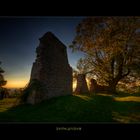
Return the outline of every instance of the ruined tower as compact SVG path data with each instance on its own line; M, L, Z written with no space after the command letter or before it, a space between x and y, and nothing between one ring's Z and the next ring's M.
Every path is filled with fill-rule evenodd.
M68 95L72 94L72 69L69 64L67 54L66 46L61 42L59 40L53 33L49 32L48 32L42 36L39 40L40 42L38 47L36 48L36 52L37 54L35 62L34 62L32 67L30 81L28 87L30 87L32 82L33 81L37 81L35 82L40 83L36 86L40 85L43 87L40 91L33 87L30 89L32 89L27 98L27 102L33 104L40 102L43 100L52 98L53 97L64 95Z
M86 78L86 75L84 74L78 74L77 77L77 85L75 90L75 94L84 94L89 92L86 80L85 76Z

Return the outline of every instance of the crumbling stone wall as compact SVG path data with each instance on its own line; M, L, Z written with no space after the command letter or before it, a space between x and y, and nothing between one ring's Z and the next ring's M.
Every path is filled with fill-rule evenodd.
M84 74L78 74L76 80L77 78L77 85L74 93L77 94L81 94L88 93L89 92L86 80L85 76L86 78L86 75Z
M92 92L97 92L98 87L97 83L95 79L91 79L90 82L89 91Z
M49 99L53 97L64 95L68 95L72 94L72 69L69 64L68 61L66 46L61 42L56 37L53 33L49 32L47 32L43 37L38 40L40 40L40 44L39 45L36 49L37 56L32 68L30 80L30 82L35 79L36 80L38 80L45 88L44 87L45 90L43 94L42 99L39 98L39 99L40 100L35 102L39 102L45 99ZM37 93L37 91L33 90L33 93L30 93L28 99L27 98L28 103L32 103L33 104L37 99L35 98Z
M90 87L89 88L90 92L95 92L93 93L102 92L109 92L110 91L109 88L110 87L99 85L95 79L91 79L90 82Z

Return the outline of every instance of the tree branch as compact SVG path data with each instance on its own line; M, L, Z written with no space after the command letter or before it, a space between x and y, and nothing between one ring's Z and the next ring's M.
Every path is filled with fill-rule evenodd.
M127 74L128 76L130 72L131 72L129 68L128 69L128 70L126 74L122 75L123 78L127 76Z

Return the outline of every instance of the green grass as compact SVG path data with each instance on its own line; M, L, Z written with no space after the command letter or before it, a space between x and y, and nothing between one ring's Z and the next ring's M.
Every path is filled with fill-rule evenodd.
M105 94L100 94L92 96L87 95L65 96L54 98L35 105L16 105L16 99L8 99L0 100L0 122L116 122L123 123L140 122L140 96L136 95L124 94L119 93L119 94L114 97L115 96L109 96Z

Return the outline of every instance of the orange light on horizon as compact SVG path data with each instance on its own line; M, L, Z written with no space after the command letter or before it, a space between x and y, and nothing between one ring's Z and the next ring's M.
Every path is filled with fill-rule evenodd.
M75 90L77 85L77 81L73 81L73 92Z
M7 84L4 86L2 87L9 88L24 88L28 83L28 81L26 80L8 80ZM73 89L74 91L77 85L77 81L73 81ZM89 80L86 80L88 85L89 87Z
M12 81L8 81L6 85L3 87L8 88L24 88L28 82L28 81L23 80L19 80L15 81L17 80L14 81L10 80Z

